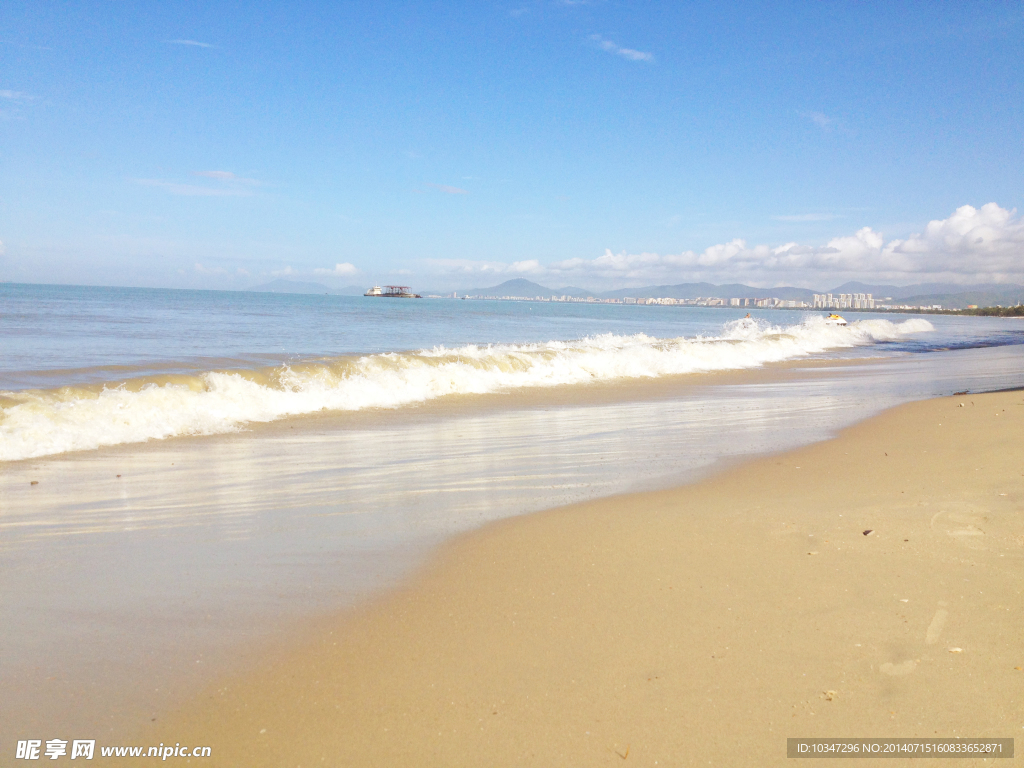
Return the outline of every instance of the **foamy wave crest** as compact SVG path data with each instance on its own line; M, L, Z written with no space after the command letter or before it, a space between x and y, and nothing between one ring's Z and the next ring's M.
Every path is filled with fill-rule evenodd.
M881 319L861 320L846 327L830 326L817 316L795 326L779 327L744 319L726 324L719 336L669 339L608 334L579 340L517 345L466 346L338 359L261 371L211 372L164 382L133 381L99 390L65 388L58 390L2 393L0 415L0 460L14 460L185 435L208 435L236 431L245 424L322 411L352 411L371 408L393 408L453 395L504 392L525 388L578 385L601 381L747 368L841 348L894 340L934 329L926 320L913 319L897 324Z

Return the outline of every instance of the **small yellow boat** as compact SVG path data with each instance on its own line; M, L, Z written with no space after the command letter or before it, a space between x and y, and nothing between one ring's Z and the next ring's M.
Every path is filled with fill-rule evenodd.
M830 314L825 320L826 324L841 326L845 326L849 323L841 316L836 314Z

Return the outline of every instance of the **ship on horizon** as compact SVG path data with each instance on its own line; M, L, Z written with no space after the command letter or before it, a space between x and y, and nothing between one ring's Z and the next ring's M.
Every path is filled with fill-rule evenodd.
M409 286L388 285L383 287L379 286L374 286L364 293L364 296L386 297L399 298L423 298L418 294L413 293Z

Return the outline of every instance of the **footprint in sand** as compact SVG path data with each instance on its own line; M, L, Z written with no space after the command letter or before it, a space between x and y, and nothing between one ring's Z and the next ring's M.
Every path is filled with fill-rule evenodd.
M925 643L929 645L937 643L948 618L949 612L943 607L947 604L941 600L937 609L926 631ZM904 676L914 671L918 662L914 660L907 660L897 664L891 662L880 665L880 671L891 676Z
M884 673L891 676L903 676L913 672L918 662L914 660L907 660L897 664L889 663L885 663L880 666L880 670Z
M984 536L985 532L980 526L987 522L988 518L985 514L979 514L976 509L974 514L953 512L944 510L935 514L930 521L932 529L938 528L944 530L948 535L957 537L968 536Z
M939 608L934 615L932 620L926 632L925 643L931 645L937 642L948 617L948 613L945 609Z

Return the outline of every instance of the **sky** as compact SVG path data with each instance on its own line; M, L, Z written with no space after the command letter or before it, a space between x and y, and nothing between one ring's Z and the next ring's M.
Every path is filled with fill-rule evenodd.
M547 285L602 289L702 281L829 288L848 280L905 285L923 282L1024 282L1024 222L1020 214L1024 165L1024 7L1018 2L799 2L661 3L600 0L513 0L509 2L173 2L8 0L0 6L0 281L239 289L281 278L341 286L401 283L424 289L483 287L519 276Z

